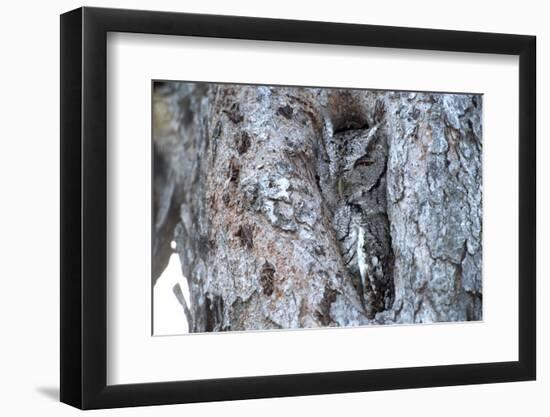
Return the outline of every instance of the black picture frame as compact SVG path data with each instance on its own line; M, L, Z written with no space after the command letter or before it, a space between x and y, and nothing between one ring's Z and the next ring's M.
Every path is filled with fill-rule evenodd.
M61 401L82 409L88 409L319 394L534 380L536 376L536 51L536 38L532 36L287 20L95 8L84 7L61 15L61 260L61 370L60 375ZM519 57L519 293L519 361L505 362L265 376L107 386L107 310L107 179L106 42L108 32L121 32L329 44L515 55Z

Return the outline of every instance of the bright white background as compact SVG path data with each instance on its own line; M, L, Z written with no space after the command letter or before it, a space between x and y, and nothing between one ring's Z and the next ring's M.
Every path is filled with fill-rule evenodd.
M58 387L58 338L59 206L58 171L59 92L58 13L82 5L73 1L60 1L54 4L8 2L2 9L2 66L2 93L0 101L3 147L0 156L2 211L0 218L3 290L0 296L0 315L2 322L2 341L0 351L2 415L42 414L51 415L76 415L77 411L56 402ZM550 248L550 221L542 214L550 209L549 192L542 187L550 178L550 168L541 164L550 154L550 147L541 139L550 133L541 121L548 108L549 84L540 78L548 68L550 30L547 26L543 2L528 1L496 4L465 0L444 5L440 2L337 2L315 3L291 1L263 2L234 0L230 2L203 0L199 2L163 1L90 1L87 5L278 17L440 28L524 33L538 35L538 137L539 197L538 201L539 313L539 377L537 382L322 396L104 411L93 413L100 415L220 415L273 415L305 413L319 415L362 414L395 415L400 414L432 416L499 415L548 415L550 408L547 393L550 389L550 368L548 358L550 331L547 321L550 316L549 303L542 304L543 294L550 294L547 278L550 269L544 258Z

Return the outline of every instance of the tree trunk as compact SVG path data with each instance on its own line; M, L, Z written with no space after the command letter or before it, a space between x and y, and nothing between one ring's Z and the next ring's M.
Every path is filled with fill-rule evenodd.
M188 279L190 297L186 303L182 296L191 332L473 320L481 319L481 97L473 95L462 95L185 83L172 83L159 85L154 92L154 201L153 282L160 276L172 251L170 242L175 241L184 276Z

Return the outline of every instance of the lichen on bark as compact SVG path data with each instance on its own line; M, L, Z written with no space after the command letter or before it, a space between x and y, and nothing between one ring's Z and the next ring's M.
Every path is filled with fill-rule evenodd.
M194 83L164 83L155 87L153 102L154 175L153 280L157 279L166 265L173 240L190 290L186 306L191 332L238 330L252 330L471 320L481 320L481 95L414 93L361 90Z

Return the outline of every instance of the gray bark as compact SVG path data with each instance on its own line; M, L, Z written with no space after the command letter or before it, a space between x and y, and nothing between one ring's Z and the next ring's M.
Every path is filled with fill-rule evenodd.
M153 264L153 282L160 276L172 251L170 244L173 239L190 289L190 300L185 307L192 332L472 320L481 320L481 96L377 91L172 83L155 89L153 129L155 156Z

